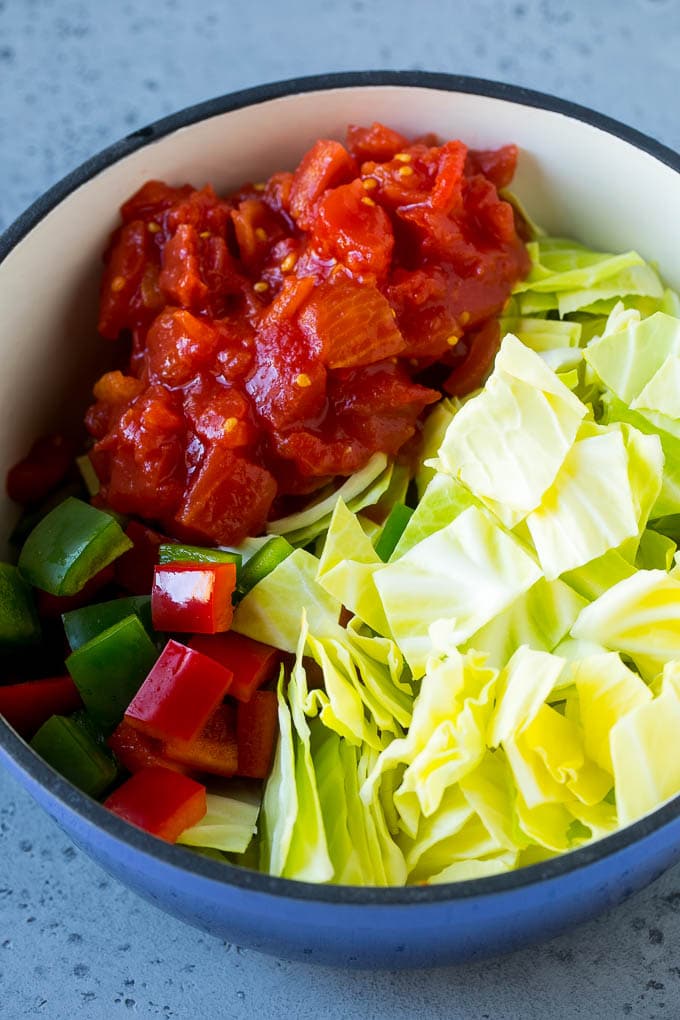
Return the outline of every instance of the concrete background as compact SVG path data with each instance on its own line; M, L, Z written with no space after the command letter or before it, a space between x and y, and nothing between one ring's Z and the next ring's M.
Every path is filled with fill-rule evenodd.
M474 4L441 0L332 0L244 3L178 0L114 3L80 0L0 0L0 230L52 183L109 142L162 115L208 97L264 81L323 71L387 67L453 71L522 84L593 106L680 149L680 126L675 99L680 65L680 4L675 0L512 0L475 0ZM445 1017L487 1020L557 1018L678 1017L680 1006L680 867L617 910L545 945L487 963L417 973L347 972L283 963L207 937L163 915L114 882L75 848L6 773L0 774L0 1018L96 1019L135 1016L172 1018L325 1017Z

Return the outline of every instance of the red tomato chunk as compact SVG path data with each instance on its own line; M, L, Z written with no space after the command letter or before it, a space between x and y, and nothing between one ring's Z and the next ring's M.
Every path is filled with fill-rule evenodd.
M164 741L175 739L190 741L198 735L226 694L232 682L232 673L214 660L174 640L170 639L125 713L125 721L146 735Z
M166 534L186 540L230 545L263 531L267 520L299 508L300 498L363 467L377 450L395 456L419 431L423 411L447 389L461 396L479 384L493 366L495 322L517 281L529 271L530 261L521 235L526 227L496 190L510 184L518 155L515 146L475 153L458 140L440 143L431 135L413 141L377 122L368 127L349 126L346 146L336 140L318 139L293 173L281 172L259 185L247 184L224 198L210 188L172 187L150 180L121 207L121 223L107 248L98 327L107 339L127 338L131 351L125 371L109 372L97 384L86 422L96 442L90 455L101 484L99 499L113 509L156 523Z
M168 768L152 766L138 771L112 793L104 803L107 808L132 824L167 842L174 843L185 829L197 824L205 816L207 808L205 787L192 779Z
M152 617L154 629L159 631L184 632L199 634L212 634L228 630L233 616L232 596L236 585L236 566L232 563L198 564L180 562L155 568L151 600Z

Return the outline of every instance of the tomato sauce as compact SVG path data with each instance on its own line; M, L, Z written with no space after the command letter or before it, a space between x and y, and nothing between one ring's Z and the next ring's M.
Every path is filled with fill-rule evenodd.
M377 450L395 456L417 432L424 409L446 391L460 395L477 387L491 367L498 343L496 320L516 281L528 272L530 263L513 210L497 193L512 180L518 151L513 145L487 152L469 150L458 140L440 145L431 135L412 142L377 122L368 128L350 126L346 146L331 140L317 140L293 173L282 172L221 198L211 188L173 187L150 180L121 207L121 222L106 250L98 329L105 338L130 342L126 371L109 372L97 382L86 422L95 443L89 455L101 482L101 500L113 509L159 523L165 532L188 540L230 544L262 531L268 518L282 514L329 481L360 469Z

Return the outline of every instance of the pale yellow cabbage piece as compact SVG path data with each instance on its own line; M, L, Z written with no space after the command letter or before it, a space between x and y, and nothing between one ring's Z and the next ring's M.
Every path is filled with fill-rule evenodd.
M610 733L617 721L633 709L651 700L651 692L639 676L624 664L617 653L604 653L590 656L575 662L572 675L578 696L580 721L583 734L584 747L588 757L602 768L613 774L613 766L610 748Z
M448 428L439 452L439 468L461 481L495 513L504 524L513 527L539 505L573 443L580 425L588 410L545 364L540 356L526 347L511 333L504 338L496 360L494 370L484 389L458 411Z

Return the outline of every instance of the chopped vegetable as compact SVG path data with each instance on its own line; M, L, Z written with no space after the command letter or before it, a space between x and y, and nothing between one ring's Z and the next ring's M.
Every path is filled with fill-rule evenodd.
M383 527L375 547L378 555L385 563L389 560L413 514L413 510L401 503L395 503Z
M195 636L189 643L190 647L217 662L233 674L228 694L241 702L248 702L257 690L274 677L280 660L280 653L274 648L232 631L212 636Z
M182 561L187 561L195 563L232 563L239 571L242 561L241 553L218 549L214 549L175 543L160 544L158 551L158 563L162 565Z
M292 546L284 537L276 536L268 541L258 550L253 554L243 566L239 578L239 591L244 594L248 592L268 575L294 551Z
M158 652L138 616L132 614L105 630L73 652L66 660L67 669L73 678L85 705L92 717L104 731L110 732L119 724L129 703L138 690L157 658Z
M238 704L237 713L238 775L260 779L266 779L271 769L278 728L278 716L277 699L274 691L255 691L249 701Z
M60 773L85 792L94 797L99 797L112 785L117 777L117 770L114 762L110 755L72 719L59 715L54 715L41 726L31 741L32 748Z
M17 731L21 736L30 737L53 715L67 715L77 710L82 704L80 695L71 677L56 677L0 686L0 713Z
M190 742L196 738L226 694L232 682L232 673L212 659L174 640L170 640L125 710L125 722L150 736L165 741L176 739Z
M0 563L0 647L6 648L34 643L40 638L41 628L32 591L15 566L5 563Z
M167 541L158 532L135 521L131 521L128 525L125 533L132 546L115 562L116 580L124 589L134 595L149 595L152 587L155 567L158 562L160 546Z
M232 598L236 583L236 567L233 562L211 563L198 563L181 561L155 567L151 604L153 627L160 631L212 634L229 630L233 615Z
M204 726L194 738L188 740L172 737L163 742L163 752L169 759L195 771L221 776L230 777L237 773L242 774L239 766L236 730L236 713L233 705L221 704L213 711Z
M23 576L34 586L57 596L70 596L80 591L87 582L133 545L112 516L74 498L69 498L54 509L41 521L27 539L19 557L19 568Z
M206 797L207 811L203 818L195 825L183 831L177 841L180 844L193 847L208 847L231 853L244 854L257 830L257 821L261 800L250 791L231 790L228 796L208 793Z
M163 767L184 773L190 771L187 767L167 757L162 742L144 734L123 720L116 728L107 740L108 745L121 765L130 773L134 773L151 766Z
M72 652L76 650L110 627L133 614L137 615L147 630L151 630L151 600L149 596L134 596L89 605L67 612L63 615L64 630Z
M62 435L55 434L40 438L34 443L26 457L12 467L8 472L6 486L9 497L22 504L34 504L42 502L60 485L72 467L74 455L74 444Z
M168 768L152 766L138 771L112 793L104 803L107 808L127 821L159 838L171 843L176 842L182 832L198 823L206 813L206 791L204 786L190 778Z

